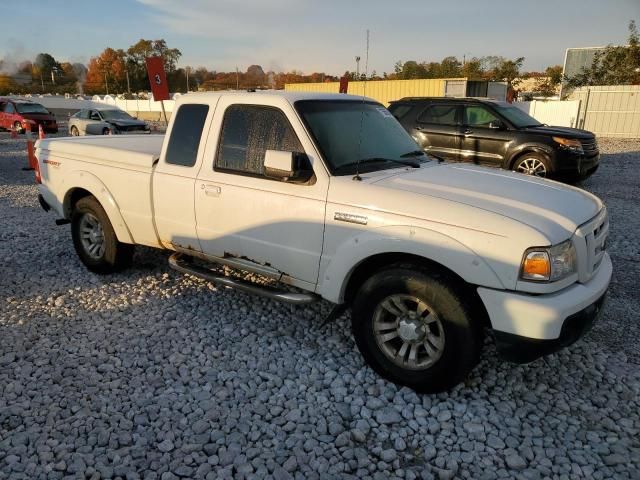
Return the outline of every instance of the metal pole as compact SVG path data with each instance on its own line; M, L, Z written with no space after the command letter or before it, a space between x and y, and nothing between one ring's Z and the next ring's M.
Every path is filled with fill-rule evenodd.
M43 79L42 72L40 72L40 77L41 81L42 91L44 94L44 84Z
M168 122L164 105L163 100L161 100L161 107L163 115L165 121L165 125L168 126Z
M104 75L105 77L105 81L106 95L109 95L108 84L107 75L106 71Z
M126 70L127 89L127 91L130 95L130 84L128 70Z
M187 92L188 94L189 92L189 66L188 68L187 66L185 70L186 74Z
M360 60L360 56L356 56L355 58L356 62L356 81L360 80L359 67Z
M236 86L236 90L239 90L239 71L237 66L236 68L236 79L237 81Z

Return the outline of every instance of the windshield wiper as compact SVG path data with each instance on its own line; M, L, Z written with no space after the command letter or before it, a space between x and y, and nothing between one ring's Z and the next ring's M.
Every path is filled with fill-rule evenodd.
M413 157L422 156L426 155L424 151L420 150L414 150L401 155L400 154L400 158L404 158Z
M336 171L340 171L348 168L352 168L361 165L373 163L379 163L384 162L395 163L415 168L419 168L420 166L419 162L417 162L406 160L400 160L381 157L370 157L372 158L367 158L354 162L347 163L340 166L336 168Z

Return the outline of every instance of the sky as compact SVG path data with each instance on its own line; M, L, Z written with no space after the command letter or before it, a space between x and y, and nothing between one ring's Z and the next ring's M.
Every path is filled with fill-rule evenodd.
M0 0L3 20L0 30L0 59L33 59L38 52L49 52L57 61L86 62L107 47L126 49L140 39L165 39L170 47L182 50L179 66L203 66L216 71L246 70L249 65L259 64L266 70L282 71L323 72L336 75L355 70L355 56L361 56L360 70L365 72L366 30L370 31L368 72L392 72L397 60L439 61L446 56L468 57L498 55L510 58L525 56L524 71L539 71L550 65L562 64L566 48L626 43L628 36L627 25L632 18L640 25L640 0L458 0L454 1L408 0L268 0L19 0Z

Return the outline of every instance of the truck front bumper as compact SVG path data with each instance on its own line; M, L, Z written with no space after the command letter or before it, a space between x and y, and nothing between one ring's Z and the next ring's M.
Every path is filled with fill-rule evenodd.
M490 289L479 286L478 292L485 306L495 334L497 347L502 356L508 360L520 363L527 363L573 343L588 331L602 309L612 273L612 265L609 255L605 253L598 271L589 282L582 284L577 283L553 294L535 295Z

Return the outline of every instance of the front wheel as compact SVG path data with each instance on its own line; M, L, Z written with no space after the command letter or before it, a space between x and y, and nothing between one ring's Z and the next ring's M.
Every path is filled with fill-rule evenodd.
M24 130L22 125L21 122L17 121L15 121L14 124L14 130L19 134L23 133L23 129Z
M78 129L75 125L71 127L70 132L71 136L79 136L79 131Z
M88 196L82 198L77 202L73 211L71 224L73 242L76 251L81 260L88 269L96 273L105 274L120 270L131 264L135 246L119 242L106 213L95 197Z
M353 305L352 326L355 341L367 363L380 375L398 384L407 386L419 392L433 393L448 390L463 380L478 362L483 336L480 319L473 319L470 309L453 281L438 272L423 271L407 266L397 266L380 271L367 280L357 294Z
M550 172L550 168L549 161L544 157L538 154L530 153L526 153L516 160L513 166L513 170L517 172L545 178L549 176Z

